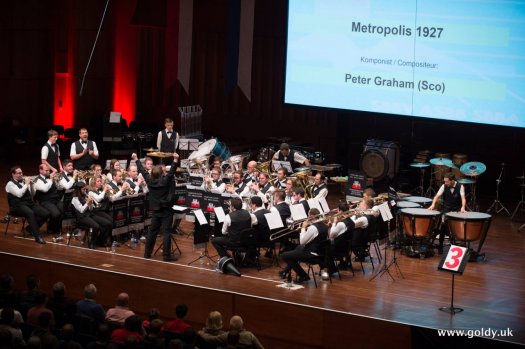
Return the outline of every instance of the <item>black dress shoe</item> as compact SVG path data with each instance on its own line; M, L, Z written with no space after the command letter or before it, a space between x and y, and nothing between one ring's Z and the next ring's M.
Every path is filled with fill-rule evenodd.
M151 254L146 254L145 253L144 258L149 259L151 258Z
M167 262L171 262L179 260L178 259L178 257L172 256L168 257L164 257L163 260L163 261Z
M296 279L296 283L300 283L299 284L310 280L310 277L306 275L304 276L298 276L297 281Z
M40 237L36 237L38 238L35 238L35 241L40 244L46 244L45 240Z

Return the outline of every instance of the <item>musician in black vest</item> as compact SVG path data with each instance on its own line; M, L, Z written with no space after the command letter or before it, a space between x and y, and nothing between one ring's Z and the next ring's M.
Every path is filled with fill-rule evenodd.
M274 181L274 185L275 189L279 189L284 190L286 189L287 175L287 170L283 168L280 168L277 172L277 177Z
M288 265L278 274L282 278L286 278L292 269L297 275L297 282L300 283L311 280L299 263L302 262L308 262L317 259L317 255L321 252L320 250L322 242L327 240L328 234L328 227L322 222L311 223L305 220L301 226L300 243L294 250L285 252L281 254L282 258ZM308 213L309 217L318 216L320 213L318 209L313 208Z
M242 202L240 198L234 197L231 200L231 211L224 219L222 231L223 236L216 237L212 239L212 243L220 257L227 256L227 250L232 247L237 247L241 246L241 233L245 230L251 228L256 222L256 218L246 210L242 209Z
M287 224L286 220L290 217L291 217L291 212L289 206L285 201L285 192L281 190L276 190L273 195L273 201L274 199L273 205L271 209L271 211L277 211L279 214L285 227Z
M268 204L268 197L271 200L272 195L275 190L274 186L270 183L269 178L269 174L260 172L259 177L259 182L254 182L250 185L250 189L253 194L259 196L264 204Z
M258 180L257 162L252 160L248 162L247 167L246 173L244 173L242 181L249 186L250 186L251 183L256 183Z
M263 207L263 203L261 198L257 196L252 196L250 200L251 205L252 213L256 218L257 222L254 226L256 233L256 238L258 242L268 242L270 235L270 231L267 220L264 215L271 212Z
M60 240L61 238L61 225L63 212L63 204L61 200L61 195L54 180L52 178L56 173L54 170L50 176L50 170L48 166L42 163L39 167L39 174L34 182L33 188L35 193L34 198L39 204L49 212L50 218L48 224L48 231L52 231L55 235L55 241Z
M108 245L108 241L112 228L112 218L104 215L99 215L95 210L95 201L93 197L88 194L88 186L83 182L77 182L74 191L71 203L75 211L76 220L79 225L85 226L91 228L91 234L89 244L89 248L96 248L97 242L102 245Z
M99 154L97 146L95 142L88 139L88 132L86 128L81 128L79 131L79 140L72 143L70 153L70 157L74 163L74 167L78 170L84 171L85 170L89 170L94 161L99 158Z
M444 175L444 184L439 189L435 196L431 205L428 209L430 210L434 210L440 198L443 198L442 202L443 204L442 213L444 214L455 211L466 212L466 199L464 186L455 180L455 175L451 172L449 172ZM439 240L438 253L442 253L445 234L448 234L448 228L446 224L443 220L439 234Z
M303 166L310 166L309 160L303 155L299 152L290 149L289 145L286 143L281 143L280 150L275 153L272 160L285 161L290 162L293 171L297 168Z
M144 178L148 186L149 192L149 208L153 211L151 222L146 240L144 258L151 258L158 233L162 228L163 240L163 261L173 261L177 259L176 257L171 255L171 237L174 212L172 208L173 202L173 198L169 196L171 184L173 182L179 156L177 153L173 153L173 161L168 173L164 175L162 165L157 165L152 168L151 174L146 170L138 159L137 154L133 153L132 160L135 160L139 172Z
M317 173L314 178L314 184L312 188L311 189L311 197L316 199L325 198L326 198L328 194L328 190L327 185L325 182L327 178L323 175L319 173Z
M62 172L62 164L60 158L60 153L58 143L57 145L58 133L54 130L49 130L47 133L48 137L48 141L44 145L41 150L41 163L47 165L51 172Z
M246 184L243 180L243 174L241 170L234 172L233 177L233 184L232 186L228 186L226 187L226 191L232 194L236 194L240 196L240 197L247 196L249 192L250 188L248 184Z
M310 211L310 207L307 201L304 197L304 189L301 187L295 187L292 189L293 197L293 204L302 204L306 213Z
M24 217L26 218L28 224L28 228L25 228L34 236L36 243L45 244L45 242L42 238L39 231L40 227L47 219L49 215L48 211L39 205L34 204L31 194L31 188L30 190L31 180L28 176L24 178L22 169L18 166L13 166L11 170L12 179L7 182L5 189L8 195L8 200L10 211L13 215Z
M143 177L139 176L138 169L136 165L130 165L127 170L128 175L125 181L129 184L129 191L131 195L134 195L149 192L145 181Z
M179 142L179 136L177 132L173 129L174 123L171 118L165 118L165 129L158 133L156 145L160 152L171 153L175 153L177 149ZM171 165L172 161L171 157L167 157L161 159L162 164L166 165Z

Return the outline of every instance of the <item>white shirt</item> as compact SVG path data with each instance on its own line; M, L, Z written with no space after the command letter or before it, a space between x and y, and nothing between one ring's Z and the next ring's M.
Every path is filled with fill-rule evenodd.
M46 178L40 175L39 175L35 181L33 185L33 189L36 191L40 191L46 193L49 191L53 183L53 182L50 178ZM43 183L45 182L41 179L45 179L46 183Z
M64 172L63 172L60 177L59 184L60 188L61 188L67 191L67 192L71 192L73 189L74 184L75 186L75 181L72 176L67 176L68 179L64 178L65 175L68 175Z
M71 203L73 206L78 212L83 213L87 211L87 210L91 210L93 209L93 205L88 205L87 201L83 206L80 202L79 198L77 197L73 197Z
M231 219L230 214L229 214L225 216L223 223L222 231L223 235L227 235L228 233L228 229L231 225ZM256 224L257 224L257 218L252 214L250 214L251 220L251 224L252 226Z
M307 229L301 228L300 239L300 245L306 245L317 237L319 233L317 227L316 229L315 225L311 224Z
M268 203L268 199L266 195L267 194L270 195L275 191L275 188L272 186L270 186L268 190L267 189L266 194L261 191L262 190L260 190L255 193L255 195L259 196L264 204Z
M77 154L76 149L75 142L71 143L70 156L75 155ZM98 157L99 154L97 146L95 142L93 140L92 142L94 155ZM79 141L81 145L84 149L86 148L88 144L82 144L82 140L80 138Z
M328 194L328 190L326 184L325 187L322 189L320 191L317 195L317 196L314 197L314 199L326 198Z
M329 238L333 240L334 239L336 238L347 231L347 227L342 220L333 225L331 226L329 234Z
M294 151L294 161L300 164L302 164L306 161L306 157L304 156L300 153L296 151ZM278 160L280 154L280 150L276 152L273 157L273 160ZM283 158L287 159L283 161L287 161L291 162L291 161L289 156Z
M436 195L439 196L443 195L444 193L445 188L445 184L442 184L438 191ZM465 186L461 185L460 190L460 196L463 198L465 195L465 189L464 191ZM449 189L451 193L453 192L455 188L459 183L455 182L454 186L449 188Z
M178 147L179 141L179 134L173 130L172 132L171 130L172 135L174 132L175 134L174 148L172 152L175 152ZM160 150L161 146L162 138L162 132L164 131L159 131L157 138L156 144L158 149ZM165 129L166 132L169 132L167 131L169 130Z
M41 159L43 160L47 160L49 153L49 148L45 145L44 145L41 150ZM58 144L55 143L57 147L57 156L60 156L60 152ZM47 143L50 147L54 149L53 144L48 141Z
M7 182L5 189L6 192L15 196L19 198L22 198L25 194L29 187L23 182L21 183L22 187L20 188L10 180Z

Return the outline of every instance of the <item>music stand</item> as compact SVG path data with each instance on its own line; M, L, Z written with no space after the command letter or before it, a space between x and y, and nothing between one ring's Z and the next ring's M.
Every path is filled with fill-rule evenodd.
M180 233L179 226L182 219L174 219L174 224L172 227L172 231L170 232L171 254L173 255L176 249L178 251L181 256L182 252L178 245L174 236L174 232ZM180 214L184 213L188 208L174 205L173 207L174 211ZM158 251L162 248L162 244L157 247L158 248L154 251L154 255L156 255Z
M204 249L200 256L188 263L190 265L204 258L208 258L208 264L215 263L214 257L209 254L208 246L209 242L211 228L209 224L208 225L209 214L204 215L201 210L196 210L195 209L194 213L196 217L194 235L194 245L203 245ZM204 221L201 219L203 218L198 216L203 215ZM200 215L198 212L196 211L200 211Z
M504 163L500 164L502 165L500 173L498 178L496 181L496 198L487 211L487 213L490 213L493 209L497 215L499 213L504 210L510 217L511 215L507 208L503 205L499 199L499 186L502 180L501 179L504 169Z
M393 256L390 262L387 265L387 244L385 243L384 251L385 253L384 258L384 262L382 266L375 275L372 276L369 281L373 280L378 276L382 277L386 272L391 277L394 282L395 280L392 275L389 271L390 267L394 266L401 277L404 278L404 277L397 262L396 248L393 249ZM387 228L390 232L390 222L393 218L392 214L388 205L386 202L378 206L380 210L382 219L387 222Z

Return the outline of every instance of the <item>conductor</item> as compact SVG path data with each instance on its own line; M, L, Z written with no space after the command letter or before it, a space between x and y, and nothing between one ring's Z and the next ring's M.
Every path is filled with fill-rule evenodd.
M172 203L169 196L170 187L173 180L176 169L179 156L177 153L173 153L173 162L168 173L164 175L162 165L157 165L152 168L151 174L146 170L138 159L137 154L133 153L131 158L136 161L137 168L144 178L149 188L149 206L153 210L151 223L147 237L145 249L144 258L151 258L152 253L159 230L162 228L163 240L163 261L173 261L177 259L171 256L171 237L173 217Z
M443 204L442 213L446 213L454 211L466 212L465 208L466 206L466 199L464 186L456 181L455 176L452 172L449 172L444 175L444 183L440 188L436 194L431 205L428 209L430 210L434 210L438 201L442 196L443 200ZM448 233L444 222L442 222L440 232L438 252L441 254L443 249L444 236Z

